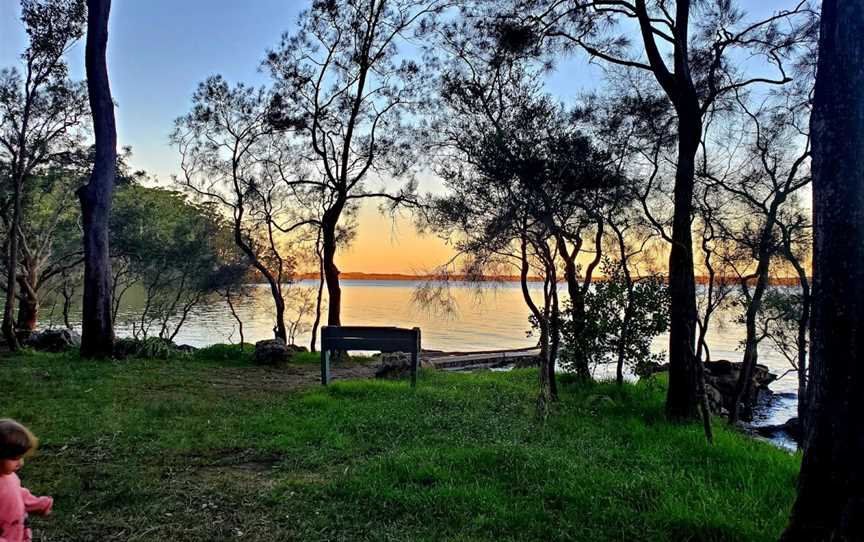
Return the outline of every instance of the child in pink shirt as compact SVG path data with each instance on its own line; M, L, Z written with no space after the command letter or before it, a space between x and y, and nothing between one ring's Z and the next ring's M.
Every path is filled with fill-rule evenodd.
M23 487L16 473L23 464L23 458L34 451L38 444L36 437L24 426L12 420L2 419L0 423L0 542L30 542L32 534L27 525L27 514L33 513L45 516L50 513L53 503L52 497L36 497Z

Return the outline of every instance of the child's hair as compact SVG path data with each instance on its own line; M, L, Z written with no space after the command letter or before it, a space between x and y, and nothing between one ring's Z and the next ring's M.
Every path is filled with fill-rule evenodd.
M13 459L27 455L33 452L38 447L38 439L23 425L11 419L0 419L0 459Z

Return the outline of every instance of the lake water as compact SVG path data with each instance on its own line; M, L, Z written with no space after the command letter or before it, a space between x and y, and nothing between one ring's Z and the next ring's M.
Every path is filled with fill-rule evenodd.
M368 281L346 280L342 282L343 292L342 322L347 325L419 327L422 331L423 348L451 351L506 349L536 346L536 337L528 335L528 310L524 303L518 283L494 283L482 289L463 283L450 284L449 291L454 304L449 312L437 307L420 307L413 299L419 283L410 281ZM196 308L175 339L178 344L188 344L199 347L215 343L238 342L237 324L223 299L215 299ZM273 309L268 287L264 285L251 285L248 296L236 299L235 305L244 325L245 341L251 342L273 337ZM727 319L717 319L707 338L712 358L740 361L741 355L740 343L744 336L744 327ZM781 423L795 414L795 399L785 395L797 391L796 374L790 373L771 385L774 391L784 394L761 416L760 423ZM117 330L118 337L128 335L130 327L124 323L139 314L143 301L140 294L130 292L119 312ZM760 349L760 362L766 365L776 374L781 375L790 369L788 361L764 342ZM668 349L668 337L664 335L654 341L653 348L657 353ZM310 338L309 330L300 330L295 343L308 346ZM318 283L313 281L301 281L291 287L314 289ZM56 307L54 315L46 314L45 319L59 324ZM539 299L539 282L531 285ZM326 304L322 319L326 320Z

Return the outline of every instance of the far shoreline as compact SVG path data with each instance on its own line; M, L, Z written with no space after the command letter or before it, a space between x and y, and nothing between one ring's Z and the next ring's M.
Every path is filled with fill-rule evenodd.
M449 275L431 274L418 275L403 273L378 273L356 272L341 272L339 276L340 280L365 281L379 281L420 282L424 281L443 282L520 282L520 275L491 275L479 277L460 274ZM799 286L799 281L797 277L773 277L769 279L769 284L773 286ZM305 272L294 275L296 280L318 280L320 275L316 272ZM715 282L738 283L739 277L729 277L721 278L715 277ZM709 283L708 277L696 275L695 282L700 285ZM527 282L543 282L543 278L538 276L528 276ZM603 282L607 278L603 276L595 276L591 282ZM558 282L564 283L563 276Z

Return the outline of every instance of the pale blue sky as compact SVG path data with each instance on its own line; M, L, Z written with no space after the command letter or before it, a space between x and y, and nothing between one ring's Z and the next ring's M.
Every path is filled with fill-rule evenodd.
M167 139L173 120L188 110L191 96L197 84L209 75L220 73L232 82L266 84L266 76L257 70L267 48L276 45L282 32L293 29L298 14L309 2L300 0L113 0L109 41L109 69L113 94L117 103L118 138L121 145L132 145L134 153L133 167L145 169L165 181L177 170L177 154L168 145ZM17 0L0 0L0 68L19 64L18 56L26 46L26 37L19 19L19 4ZM600 78L600 70L594 66L588 67L583 56L563 64L549 79L550 90L564 100L594 86ZM755 16L794 4L795 0L760 0L742 2ZM83 40L68 54L73 77L83 79Z

